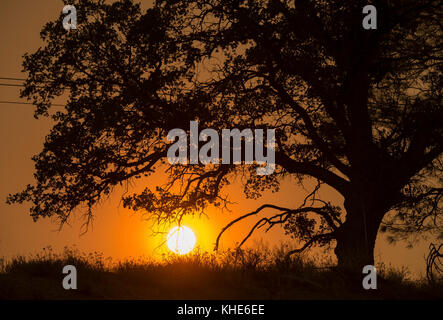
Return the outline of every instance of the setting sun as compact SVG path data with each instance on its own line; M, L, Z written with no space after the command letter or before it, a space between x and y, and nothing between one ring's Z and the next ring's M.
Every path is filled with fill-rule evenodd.
M175 253L182 255L187 253L191 251L194 247L196 242L196 238L193 231L189 228L185 226L180 227L176 226L170 230L167 236L167 245L170 250Z

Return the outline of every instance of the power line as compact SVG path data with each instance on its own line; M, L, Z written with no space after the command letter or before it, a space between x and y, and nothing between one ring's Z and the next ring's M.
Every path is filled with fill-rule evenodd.
M0 77L0 80L20 81L25 81L27 80L22 78L4 77ZM25 84L14 84L4 83L0 83L0 86L13 87L25 87ZM49 81L41 81L42 83L46 84L50 84L53 82ZM34 86L37 88L45 89L46 87L36 85L38 86ZM61 89L69 89L69 87L63 86L62 85ZM93 90L94 92L98 92L98 90Z
M26 81L26 79L20 78L4 77L0 77L0 80L5 80L20 81Z
M32 105L32 103L23 102L9 101L0 101L1 104L19 104L28 105Z
M35 105L32 103L26 102L10 101L0 101L0 104L12 104L29 105ZM50 104L53 106L60 106L64 107L66 105L60 104Z
M14 84L0 83L0 86L13 87L25 87L25 85L23 84ZM45 89L45 87L43 86L35 86L36 88ZM68 87L62 87L61 88L65 89Z
M5 104L24 105L34 105L34 104L29 102L11 101L0 101L0 104ZM27 80L22 78L8 77L0 77L0 80L19 81L25 81ZM14 84L4 83L0 83L0 86L13 87L23 87L26 85L22 84ZM59 106L63 107L66 105L60 104L50 104L53 106Z
M16 87L24 87L24 85L22 84L12 84L0 83L0 86Z

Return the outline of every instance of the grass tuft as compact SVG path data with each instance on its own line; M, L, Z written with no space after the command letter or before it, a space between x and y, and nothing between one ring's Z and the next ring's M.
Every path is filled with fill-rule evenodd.
M363 276L351 279L333 269L328 261L316 261L304 255L295 256L288 258L284 247L272 250L266 248L254 249L232 249L217 253L210 253L196 250L191 254L180 256L173 254L165 255L161 262L145 258L140 258L114 261L97 252L86 254L72 248L67 248L61 253L55 253L50 247L44 249L42 253L27 257L17 257L7 261L0 259L0 299L441 299L443 295L443 287L428 284L425 280L409 280L407 269L396 269L383 265L378 266L378 290L364 290L361 285ZM62 281L65 275L61 273L63 268L67 264L76 266L78 275L78 290L63 290Z

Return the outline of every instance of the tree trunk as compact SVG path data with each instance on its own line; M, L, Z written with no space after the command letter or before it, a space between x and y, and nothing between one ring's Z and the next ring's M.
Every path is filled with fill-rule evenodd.
M361 199L355 198L345 200L346 220L338 232L335 253L338 259L338 268L348 273L361 274L365 265L374 265L374 251L376 239L381 222L385 212L377 208L373 203Z

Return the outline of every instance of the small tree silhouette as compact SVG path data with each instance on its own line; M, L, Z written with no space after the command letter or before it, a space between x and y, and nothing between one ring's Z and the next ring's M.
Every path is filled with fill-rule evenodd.
M360 272L363 265L374 264L373 251L380 226L397 238L418 231L441 231L442 161L443 142L442 73L442 7L440 2L420 0L372 1L378 10L378 30L364 30L362 9L368 1L262 0L157 1L146 13L131 1L119 1L112 4L89 0L74 2L79 16L77 30L64 31L61 18L46 25L40 34L46 45L24 59L24 71L29 73L22 96L31 99L36 106L35 117L48 116L53 98L68 94L65 110L51 114L56 123L46 139L43 151L35 157L37 183L8 198L8 203L30 201L32 218L57 217L64 224L74 209L86 205L87 216L91 218L93 206L115 186L131 179L149 175L163 165L168 166L168 182L155 190L147 188L140 194L124 197L124 205L135 210L145 210L158 221L179 221L185 215L203 211L209 205L224 205L227 201L222 189L239 173L247 177L244 187L246 196L254 199L267 189L277 189L282 178L290 176L300 183L307 177L315 178L319 184L299 207L289 208L269 203L235 220L228 226L267 209L276 213L259 220L246 239L258 227L285 224L287 230L306 243L299 250L336 241L335 251L339 266ZM191 120L198 120L200 128L276 128L276 172L269 176L257 176L254 166L222 165L169 165L165 160L169 143L165 138L170 129L188 127ZM331 185L344 199L344 213L339 205L326 202L317 197L321 184Z

